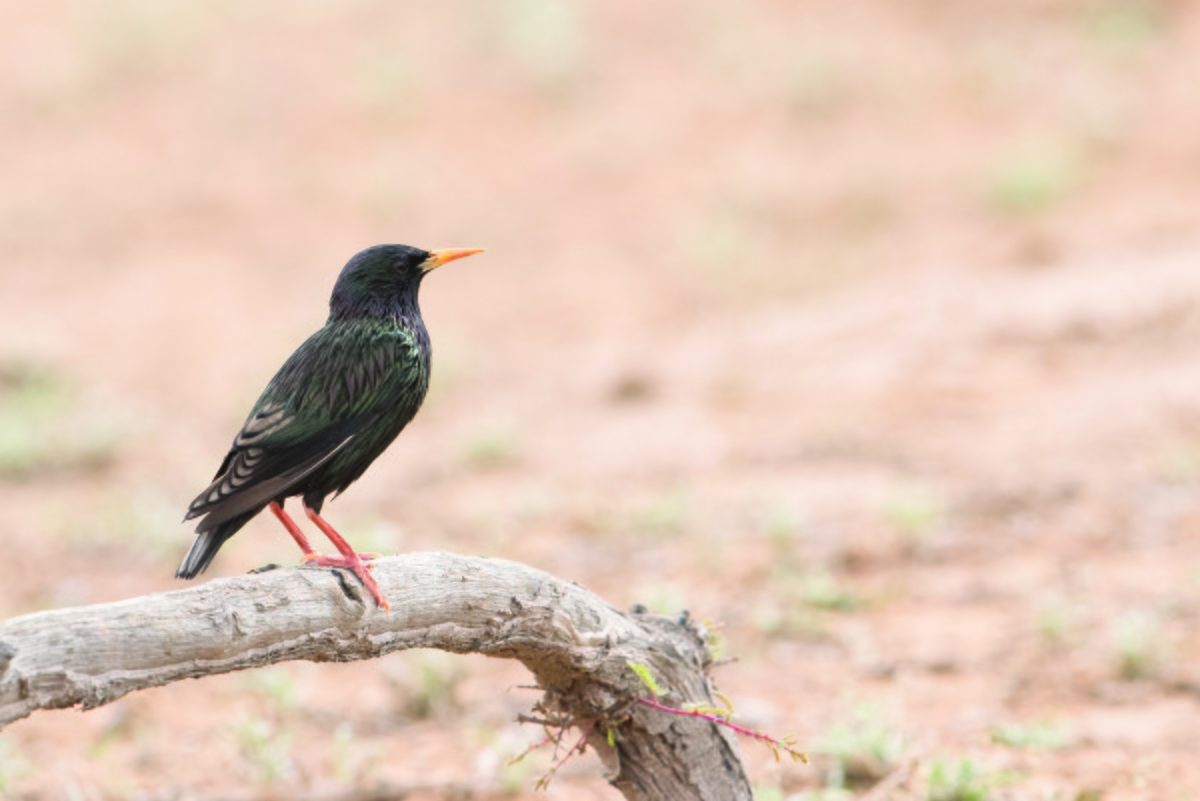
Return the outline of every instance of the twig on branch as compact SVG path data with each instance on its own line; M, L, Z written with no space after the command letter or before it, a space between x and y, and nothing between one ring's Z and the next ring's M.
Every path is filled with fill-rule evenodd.
M778 762L780 751L788 754L793 760L809 764L809 755L796 747L794 739L791 735L779 738L735 724L730 719L732 711L727 709L723 710L709 707L701 709L679 709L661 704L652 699L638 698L638 702L654 709L676 715L700 718L727 727L738 734L764 743L772 749Z
M338 570L295 568L216 580L203 585L112 603L42 612L0 622L0 728L40 709L95 708L135 691L178 681L294 660L347 661L375 658L400 649L423 648L517 659L532 671L545 695L539 706L548 713L575 722L589 734L587 740L613 772L609 780L630 799L751 799L751 794L733 735L703 718L670 718L634 702L642 687L626 665L632 661L652 668L673 706L713 703L706 672L711 663L703 634L692 621L639 613L623 614L584 588L515 562L422 552L377 560L374 574L392 607L384 614L363 593L358 581Z

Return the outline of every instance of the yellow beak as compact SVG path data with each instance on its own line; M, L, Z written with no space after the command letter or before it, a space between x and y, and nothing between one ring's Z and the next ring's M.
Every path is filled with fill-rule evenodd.
M430 251L430 255L422 265L423 272L427 273L449 262L483 252L483 249L443 249Z

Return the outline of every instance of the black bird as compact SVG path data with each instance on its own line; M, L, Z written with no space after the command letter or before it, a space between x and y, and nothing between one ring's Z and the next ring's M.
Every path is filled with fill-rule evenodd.
M327 496L340 494L366 470L415 416L428 390L432 346L418 306L418 290L425 275L444 264L482 251L478 249L423 250L403 245L381 245L362 250L347 262L333 287L328 321L292 354L262 392L210 485L190 504L185 520L203 516L196 529L198 536L175 575L189 580L207 568L221 546L252 518L268 506L303 550L305 563L346 568L355 573L383 610L389 606L365 562L376 554L358 554L319 513ZM334 544L341 556L319 555L283 507L286 498L300 496L306 515Z

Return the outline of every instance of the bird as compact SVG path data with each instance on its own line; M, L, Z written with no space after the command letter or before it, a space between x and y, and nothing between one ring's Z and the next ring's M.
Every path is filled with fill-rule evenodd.
M480 249L445 249L428 251L406 245L386 244L363 249L346 263L332 288L327 321L286 360L256 401L210 484L189 505L184 521L199 518L195 540L175 575L189 580L208 568L221 546L264 509L269 508L302 550L305 564L347 569L356 575L381 610L390 609L386 599L370 571L377 554L357 553L320 514L327 496L337 496L358 479L416 415L428 391L431 366L431 343L417 300L423 278L441 265L484 251ZM299 496L305 516L330 539L340 555L318 554L283 506L287 499Z

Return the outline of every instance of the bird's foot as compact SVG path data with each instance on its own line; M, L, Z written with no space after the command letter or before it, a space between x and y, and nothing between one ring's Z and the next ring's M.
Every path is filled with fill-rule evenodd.
M369 563L377 554L366 553L360 554L354 551L340 534L312 508L305 503L304 508L307 516L326 535L339 551L341 557L329 556L312 553L310 549L301 548L305 551L305 561L324 566L342 567L348 569L357 576L375 600L378 606L386 612L390 609L382 592L369 570L374 566Z
M314 552L305 554L302 558L303 564L311 566L340 568L348 570L357 576L380 609L388 612L390 608L377 582L370 572L374 567L372 559L378 558L379 554L371 553L355 553L351 556L320 554Z

